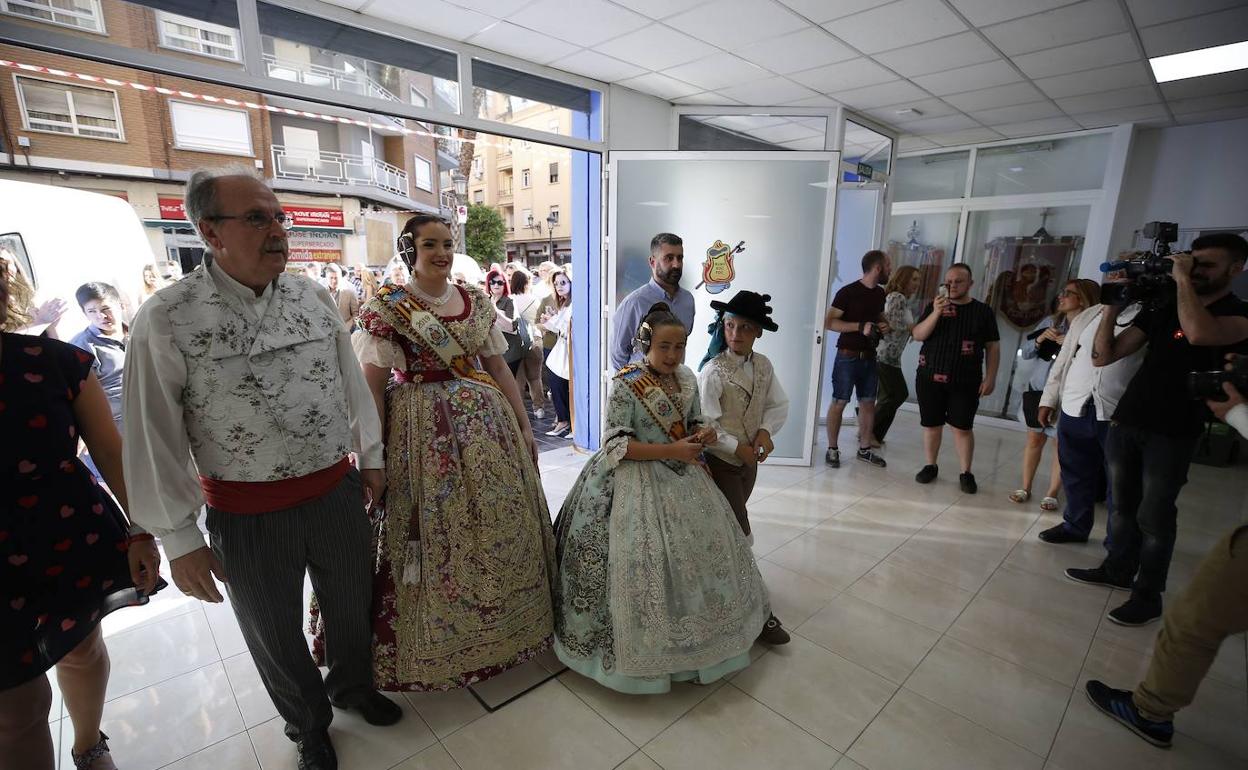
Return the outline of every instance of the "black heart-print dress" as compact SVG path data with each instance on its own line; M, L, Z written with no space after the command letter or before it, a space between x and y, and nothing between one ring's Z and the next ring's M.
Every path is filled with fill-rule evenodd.
M103 616L118 608L144 602L128 574L126 520L114 501L76 457L79 434L72 403L90 374L94 356L69 344L40 337L3 333L0 350L0 630L0 690L19 685L44 673L92 632Z

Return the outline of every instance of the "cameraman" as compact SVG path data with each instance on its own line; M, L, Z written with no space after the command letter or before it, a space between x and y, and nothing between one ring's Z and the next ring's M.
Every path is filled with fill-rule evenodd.
M1178 601L1167 609L1146 677L1133 691L1115 689L1096 679L1085 684L1087 694L1095 706L1156 746L1169 747L1172 739L1174 714L1192 702L1223 641L1229 636L1248 630L1248 526L1240 526L1225 536L1201 562L1191 582ZM1206 402L1213 413L1248 438L1248 407L1242 394L1229 383L1222 383L1229 400Z
M1115 330L1122 307L1105 306L1093 345L1093 366L1107 366L1149 344L1144 360L1119 402L1106 440L1114 508L1109 525L1110 553L1097 569L1066 569L1066 576L1074 581L1131 590L1130 599L1107 614L1110 621L1134 627L1158 620L1162 612L1162 598L1175 540L1177 515L1176 500L1183 485L1202 427L1209 414L1204 404L1189 397L1186 381L1189 372L1217 369L1228 349L1240 349L1248 336L1248 304L1231 294L1230 283L1248 259L1248 243L1236 234L1220 233L1199 237L1192 245L1192 253L1173 254L1172 275L1176 285L1176 302L1147 307L1115 338Z

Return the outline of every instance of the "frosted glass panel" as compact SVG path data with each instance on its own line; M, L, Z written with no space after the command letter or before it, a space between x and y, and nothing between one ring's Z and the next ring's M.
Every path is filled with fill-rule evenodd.
M964 198L969 162L969 151L957 152L910 157L897 159L894 173L891 178L895 185L895 202Z
M837 157L835 153L819 153L831 159L746 159L735 153L730 157L647 159L617 157L611 179L616 199L611 237L614 249L616 289L613 304L650 279L648 260L650 238L658 232L672 232L684 238L685 264L681 285L695 294L697 312L685 362L695 371L709 344L707 328L714 318L711 300L726 301L742 288L772 295L773 316L781 331L763 334L756 348L770 358L791 400L790 418L775 439L775 459L799 460L808 456L809 446L803 446L816 418L812 380L821 360L816 338L820 335L824 305L820 277L831 254L831 218L834 210ZM744 241L744 250L734 255L730 286L700 285L707 250L717 241L734 246Z
M959 212L928 214L894 215L890 220L885 250L889 253L894 271L903 265L910 265L919 269L921 281L919 290L911 301L911 307L917 321L923 306L936 296L937 288L943 280L943 273L951 263L955 250L960 219ZM912 341L904 350L901 366L911 395L909 400L913 402L915 392L914 379L920 345Z
M972 212L968 223L965 259L974 272L973 297L989 303L997 312L997 321L1001 337L1001 360L994 393L981 401L980 412L1015 419L1032 363L1022 360L1019 352L1024 338L1052 309L1053 301L1069 275L1077 271L1090 212L1087 206L1061 207Z
M1111 137L1107 133L999 147L983 148L978 150L973 187L973 196L989 196L1101 189Z

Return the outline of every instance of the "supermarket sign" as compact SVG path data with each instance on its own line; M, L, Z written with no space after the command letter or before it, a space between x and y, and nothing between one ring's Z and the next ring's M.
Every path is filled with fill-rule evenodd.
M345 229L345 222L342 210L298 205L293 207L284 205L283 209L292 219L292 226L299 227L328 228L338 228ZM187 220L182 198L160 197L158 201L161 220Z

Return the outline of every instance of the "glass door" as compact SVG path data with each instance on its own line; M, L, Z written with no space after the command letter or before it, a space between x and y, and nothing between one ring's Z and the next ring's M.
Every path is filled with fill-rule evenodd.
M609 158L609 236L607 256L608 291L604 302L612 313L620 300L650 279L648 260L650 239L659 232L673 232L684 239L685 267L681 285L695 294L696 314L685 363L695 370L710 343L707 327L714 318L711 300L727 301L741 288L768 294L779 333L764 333L756 348L770 358L791 401L789 419L775 439L773 462L779 465L810 465L818 404L823 315L829 279L839 164L839 152L612 152ZM717 252L716 243L740 246L726 266L710 260L707 252ZM703 270L713 263L721 270Z

